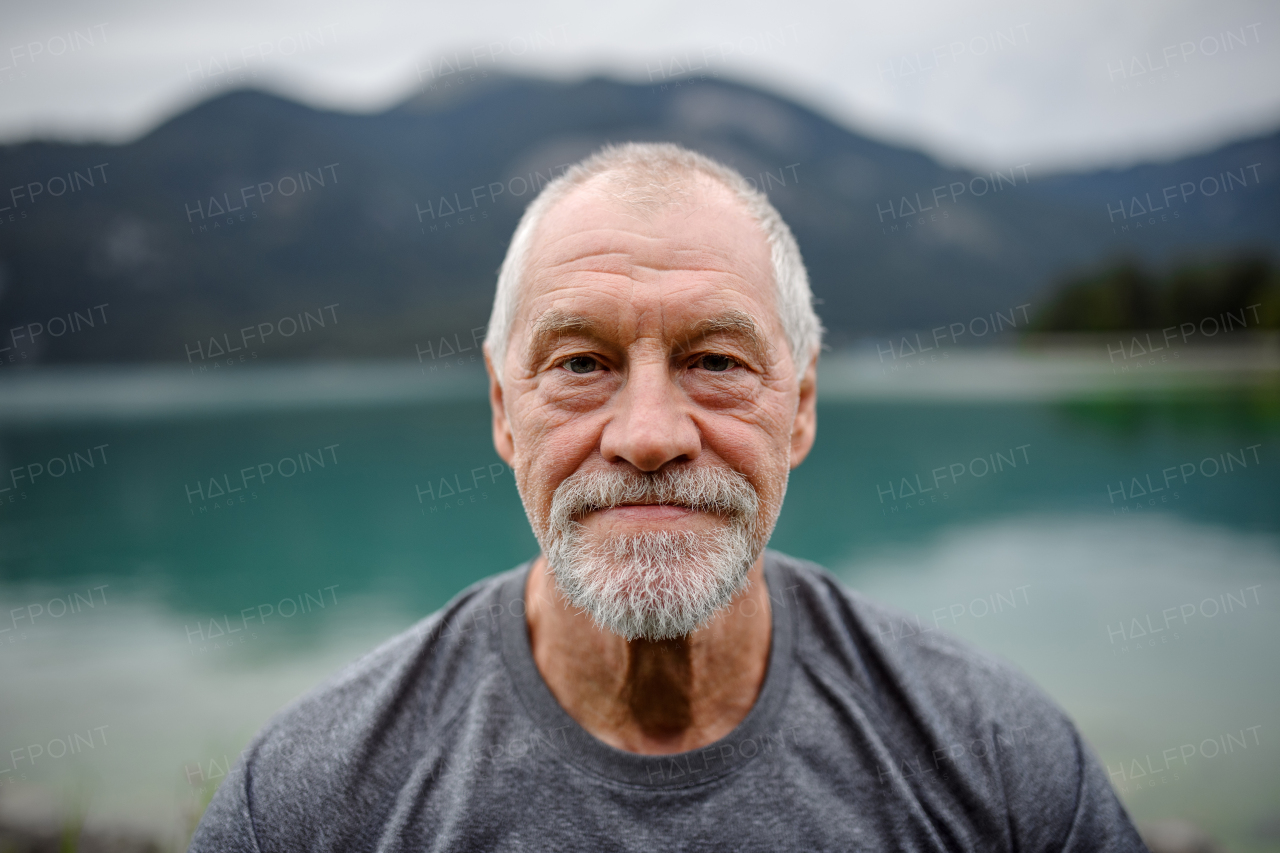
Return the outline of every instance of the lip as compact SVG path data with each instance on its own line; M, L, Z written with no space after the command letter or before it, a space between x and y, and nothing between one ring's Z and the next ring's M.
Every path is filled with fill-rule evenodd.
M685 519L694 514L692 510L684 506L661 504L628 504L596 510L589 514L613 520L630 520L648 522L653 522Z

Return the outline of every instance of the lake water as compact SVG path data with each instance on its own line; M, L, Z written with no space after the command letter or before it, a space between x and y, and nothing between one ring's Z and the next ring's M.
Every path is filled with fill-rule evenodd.
M9 818L57 820L80 810L92 824L137 826L177 847L234 756L270 714L344 663L439 607L464 586L530 557L536 550L510 474L491 448L487 404L471 382L382 370L320 382L314 369L255 374L254 393L211 391L200 380L106 372L0 386L0 508L0 811ZM1280 397L1274 383L1199 382L1129 394L1041 393L1043 382L1025 381L1020 393L950 393L946 377L927 393L862 393L867 386L828 371L815 452L793 476L772 547L825 564L852 586L916 615L917 625L953 631L1017 663L1066 708L1105 762L1125 803L1139 821L1184 816L1238 850L1280 849L1280 794L1277 590L1280 586Z

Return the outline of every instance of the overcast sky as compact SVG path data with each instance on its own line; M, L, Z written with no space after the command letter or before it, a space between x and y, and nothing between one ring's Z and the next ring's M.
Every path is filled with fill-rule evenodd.
M109 0L105 2L8 3L0 25L0 142L45 138L126 140L202 98L196 84L228 62L260 85L319 106L365 111L382 109L407 96L425 75L447 71L455 55L470 63L567 79L600 73L643 83L679 75L687 64L763 87L816 108L854 130L924 149L945 161L978 168L1030 163L1038 170L1080 168L1176 157L1280 126L1280 3L1239 0L1075 0L1059 3L935 0L732 2L709 4L675 0L620 4L585 2L424 3L411 0L220 0L216 3Z

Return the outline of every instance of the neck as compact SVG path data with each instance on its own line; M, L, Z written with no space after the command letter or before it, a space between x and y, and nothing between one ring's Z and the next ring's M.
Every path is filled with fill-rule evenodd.
M701 748L729 734L746 716L754 704L765 678L771 638L771 616L761 557L748 575L751 584L706 626L684 637L668 640L627 640L597 627L590 617L564 601L544 556L533 564L526 583L527 624L535 664L555 698L570 716L596 738L616 748L640 754L668 754Z

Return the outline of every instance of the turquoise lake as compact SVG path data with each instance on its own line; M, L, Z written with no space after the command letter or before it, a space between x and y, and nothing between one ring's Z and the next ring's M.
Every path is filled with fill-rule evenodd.
M466 585L532 557L537 552L510 473L492 450L487 403L475 394L433 402L4 423L0 431L0 560L0 810L55 816L81 811L94 824L139 826L178 848L225 767L271 713L351 659L439 607ZM1186 816L1239 850L1280 849L1280 792L1277 591L1280 586L1280 405L1273 389L1072 401L824 401L814 453L793 475L771 547L823 563L850 585L910 613L915 624L952 631L1016 662L1068 710L1102 759L1136 820Z

